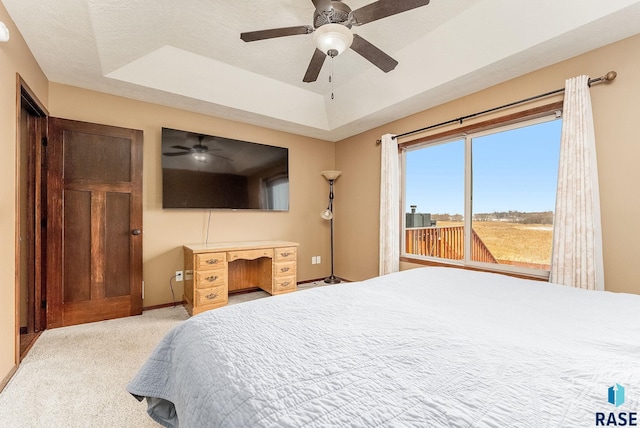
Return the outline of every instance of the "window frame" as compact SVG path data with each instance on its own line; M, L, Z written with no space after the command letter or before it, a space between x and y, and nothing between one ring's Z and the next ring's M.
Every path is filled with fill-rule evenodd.
M447 265L469 269L504 273L527 278L548 279L549 271L510 265L503 265L470 260L471 248L471 240L469 235L472 225L471 188L472 184L471 157L471 143L467 142L467 138L473 138L558 119L562 117L563 102L559 101L486 121L464 126L460 126L440 133L425 136L399 143L400 179L401 190L400 213L400 260L404 262L431 265ZM404 213L406 202L406 152L438 144L444 144L461 139L465 140L464 194L464 260L454 260L406 253L406 222Z

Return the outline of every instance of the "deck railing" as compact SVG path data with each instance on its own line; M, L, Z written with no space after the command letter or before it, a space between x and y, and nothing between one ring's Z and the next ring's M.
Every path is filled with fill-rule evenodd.
M440 227L436 226L433 227L407 228L405 236L405 249L407 254L412 254L443 258L454 260L460 260L464 258L464 226L452 226ZM498 263L498 262L475 231L472 228L472 240L471 244L472 256L471 260L490 263Z

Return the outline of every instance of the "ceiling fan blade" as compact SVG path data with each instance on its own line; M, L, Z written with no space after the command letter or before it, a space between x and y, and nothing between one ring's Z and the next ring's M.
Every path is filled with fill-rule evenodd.
M169 152L167 153L163 153L164 156L180 156L192 154L189 152Z
M181 149L182 150L191 151L191 148L183 146L171 146L171 148Z
M313 32L314 28L308 24L303 26L297 26L263 30L241 33L240 37L243 41L247 42L288 36L309 34Z
M398 64L398 62L378 48L357 34L353 34L353 41L351 48L356 52L386 73L394 69Z
M400 1L396 0L379 0L375 2L357 9L352 12L352 24L358 26L406 11L414 9L419 7L428 5L431 0L404 0Z
M312 57L309 65L303 79L303 82L313 82L317 80L319 74L325 60L326 54L316 48Z

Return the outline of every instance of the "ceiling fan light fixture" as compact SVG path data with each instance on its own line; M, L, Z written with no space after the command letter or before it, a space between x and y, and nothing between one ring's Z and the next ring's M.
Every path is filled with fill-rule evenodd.
M194 158L196 160L200 162L206 162L207 159L206 158L205 154L196 152L191 154Z
M350 29L341 24L335 23L330 23L321 26L314 31L314 40L318 49L328 55L330 50L337 51L337 54L331 56L336 56L340 54L350 47L353 41L353 34Z

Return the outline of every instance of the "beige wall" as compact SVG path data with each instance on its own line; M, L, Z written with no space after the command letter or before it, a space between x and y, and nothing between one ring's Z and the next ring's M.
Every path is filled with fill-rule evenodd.
M602 214L606 289L611 291L640 293L640 276L636 270L636 257L640 252L640 201L634 186L640 182L640 143L637 136L637 125L640 113L640 61L640 35L630 38L440 106L419 113L339 142L336 146L336 167L344 172L337 184L336 195L337 240L336 245L337 274L357 281L378 275L378 230L380 149L374 142L386 133L398 134L469 114L563 87L565 79L582 74L598 77L611 70L618 71L618 78L610 85L595 85L591 91L595 121ZM403 262L402 269L416 266Z
M0 44L0 202L0 283L0 354L0 384L15 364L16 313L15 306L16 299L15 280L17 275L15 246L16 238L16 159L16 133L18 116L16 91L17 83L16 73L20 74L42 103L46 106L48 101L47 80L34 59L3 5L0 2L0 20L6 24L11 34L9 42Z
M326 206L327 183L319 173L334 166L334 143L266 129L212 117L54 83L50 85L50 116L138 129L144 131L143 216L143 263L145 288L144 307L172 302L172 296L169 282L175 271L183 269L182 244L205 242L209 210L162 210L161 189L161 128L166 127L285 147L289 147L290 177L290 211L278 212L212 210L209 230L209 241L284 240L299 242L298 281L322 278L329 273L329 245L328 224L321 219L319 214ZM183 283L173 283L176 300L182 300ZM322 255L323 264L311 265L311 256Z

